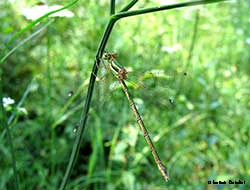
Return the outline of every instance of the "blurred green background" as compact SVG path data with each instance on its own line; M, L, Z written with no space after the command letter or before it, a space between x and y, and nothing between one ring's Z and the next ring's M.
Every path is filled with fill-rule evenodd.
M154 162L152 155L134 118L127 101L119 86L114 85L116 79L102 66L99 73L101 80L97 81L83 142L78 159L68 186L71 190L86 189L107 189L111 190L136 189L176 189L180 190L207 189L250 189L250 140L250 0L238 0L201 6L191 7L127 18L118 22L112 33L106 49L118 53L118 61L131 71L128 75L132 85L137 82L138 86L130 85L131 92L162 160L169 170L171 180L167 184L162 178ZM64 16L47 18L10 44L6 44L12 36L31 22L25 14L28 8L36 5L39 1L31 0L1 0L0 5L0 26L1 54L3 55L49 21L49 25L37 35L15 51L1 66L3 73L2 81L4 98L9 97L5 107L10 124L15 152L20 185L20 189L57 189L64 174L76 133L87 92L88 81L98 45L109 18L109 0L92 1L82 0L68 10ZM0 148L0 190L14 189L13 171L11 165L11 153L5 130L1 125ZM246 185L208 185L207 180L246 180ZM134 9L159 5L159 3L173 3L174 1L140 1ZM70 1L48 0L48 5L65 5ZM164 74L160 76L147 77L146 73L156 71ZM130 1L117 1L117 11Z

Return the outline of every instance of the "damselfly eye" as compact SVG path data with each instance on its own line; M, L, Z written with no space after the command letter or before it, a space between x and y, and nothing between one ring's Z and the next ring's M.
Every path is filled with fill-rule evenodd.
M103 59L107 60L109 58L109 54L108 53L104 53L103 55Z

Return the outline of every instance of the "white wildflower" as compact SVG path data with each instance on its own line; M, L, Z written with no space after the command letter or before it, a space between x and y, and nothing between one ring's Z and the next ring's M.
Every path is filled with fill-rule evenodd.
M29 8L25 8L21 10L21 14L27 19L30 20L34 20L44 15L45 14L58 9L62 8L64 6L59 5L55 5L49 6L45 4L41 5L37 5ZM65 9L65 10L60 11L55 13L49 16L52 17L73 17L74 15L74 13L70 11Z
M3 97L2 102L4 107L6 107L10 105L15 103L14 99L12 99L9 97Z

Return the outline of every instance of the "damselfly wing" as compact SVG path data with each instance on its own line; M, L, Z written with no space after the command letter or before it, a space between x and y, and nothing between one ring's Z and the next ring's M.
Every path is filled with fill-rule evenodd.
M100 85L105 84L106 87L102 87L110 90L110 94L116 90L121 88L118 81L108 74L112 72L119 73L117 77L125 80L127 85L133 93L136 98L143 100L143 102L163 106L169 108L174 108L178 102L177 101L177 97L181 94L182 90L185 90L189 84L191 80L191 73L185 70L180 69L176 70L169 70L167 71L163 69L154 69L142 71L133 71L133 68L131 67L126 68L120 64L117 60L117 55L112 53L113 54L104 54L104 60L100 66L102 71L106 70L105 74L102 73L98 78L101 82ZM119 70L114 66L118 64L121 69ZM113 62L116 64L109 64Z

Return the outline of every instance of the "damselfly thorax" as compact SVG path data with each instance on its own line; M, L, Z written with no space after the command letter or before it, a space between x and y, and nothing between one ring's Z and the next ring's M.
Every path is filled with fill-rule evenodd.
M126 80L127 78L127 73L128 73L126 69L116 61L117 57L117 54L115 53L109 52L111 53L105 53L104 52L103 59L107 61L110 69L116 77L117 77L122 80Z

